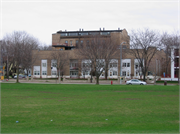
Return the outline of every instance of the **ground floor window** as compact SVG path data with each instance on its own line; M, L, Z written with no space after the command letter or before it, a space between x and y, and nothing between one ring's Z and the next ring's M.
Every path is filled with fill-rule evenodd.
M117 75L117 71L113 71L113 75Z
M122 74L122 76L126 76L126 71L123 71Z
M42 75L47 75L47 71L42 71Z
M174 73L174 77L177 78L178 78L179 70L180 69L175 69Z
M78 71L71 71L70 74L72 76L77 76L78 75Z
M51 74L53 75L57 75L57 71L52 71Z
M128 77L129 75L129 69L127 75Z
M40 71L34 71L34 75L40 75Z

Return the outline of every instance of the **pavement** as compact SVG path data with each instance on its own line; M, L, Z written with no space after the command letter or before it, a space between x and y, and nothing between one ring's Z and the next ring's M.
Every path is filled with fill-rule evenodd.
M58 83L59 81L57 80L45 80L35 79L31 80L23 79L19 79L19 83L28 83L43 84L90 84L94 85L97 83L90 83L84 80L76 80L66 81L62 81L59 83ZM111 85L111 81L112 80L100 80L99 83L101 85ZM2 81L1 79L0 83L16 83L16 79L10 79L8 80L4 80ZM117 80L113 80L115 81L112 81L112 84L115 85L120 85L118 81ZM164 85L164 83L157 83L156 85ZM178 85L176 84L168 84L167 82L167 85ZM149 85L153 85L155 84L146 84ZM121 84L124 85L126 84Z

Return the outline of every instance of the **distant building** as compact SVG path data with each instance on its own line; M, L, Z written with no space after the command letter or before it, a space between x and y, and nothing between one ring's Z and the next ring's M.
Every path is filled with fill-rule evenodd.
M80 59L77 54L78 52L78 48L82 46L80 45L88 42L88 38L92 37L92 35L98 35L103 38L105 37L108 38L112 38L116 39L119 45L123 42L125 42L124 38L129 39L128 33L127 33L126 29L120 30L121 29L115 30L107 30L103 29L91 31L85 31L80 29L79 31L59 31L56 33L52 34L52 46L54 49L50 51L39 51L39 52L36 50L32 52L38 54L36 61L33 64L33 68L32 75L35 77L50 78L57 77L57 69L55 65L56 64L56 60L51 57L51 53L59 51L59 53L69 54L69 59L67 59L67 63L69 63L64 68L61 73L62 76L62 74L67 77L72 78L78 78L76 77L82 78L86 78L90 76L90 70L88 66L87 65L88 59ZM122 68L122 76L126 76L128 78L142 78L142 69L141 69L137 59L136 59L131 55L129 55L124 53L123 52L121 66L120 63L120 55L118 52L118 54L114 56L111 62L109 63L108 78L118 78L119 75L120 77L120 65ZM153 58L152 61L155 61L156 57L161 58L159 57L164 55L164 51L160 50ZM123 47L122 52L123 51L130 48L129 44L129 40L127 41L126 39L126 44L123 44L122 49ZM163 73L163 69L159 69L158 75L162 75ZM100 78L104 78L105 76L103 72ZM152 63L151 66L152 71L153 71L152 67L156 64ZM163 65L161 64L159 63L159 65Z
M179 54L180 52L179 51L180 49L171 49L171 58L172 56L171 61L172 59L171 64L171 79L173 80L177 80L178 79L179 71Z

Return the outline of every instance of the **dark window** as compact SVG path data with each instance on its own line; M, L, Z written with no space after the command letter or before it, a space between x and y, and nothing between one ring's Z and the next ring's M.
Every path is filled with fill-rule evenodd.
M123 63L123 67L126 67L126 63Z
M65 44L69 45L68 44L68 41L66 39Z
M80 41L80 46L83 47L83 40Z
M70 44L72 47L72 40L70 40Z

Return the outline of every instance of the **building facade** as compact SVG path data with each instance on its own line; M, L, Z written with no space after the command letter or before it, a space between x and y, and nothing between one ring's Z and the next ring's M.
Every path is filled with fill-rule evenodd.
M178 79L179 71L179 63L180 65L179 60L179 52L180 54L179 49L171 49L171 80L177 80Z
M91 61L88 59L82 59L78 54L78 49L83 45L81 44L87 43L88 39L89 38L93 35L97 35L103 38L109 38L113 40L115 39L118 45L123 44L122 47L122 57L120 57L120 49L119 51L111 60L108 64L108 78L118 78L119 75L124 76L128 78L142 78L142 70L140 67L138 60L131 55L129 55L125 53L125 49L129 49L130 48L129 43L129 37L127 32L126 29L120 30L121 29L115 30L107 30L103 29L92 31L85 31L80 29L79 31L59 31L56 33L52 34L52 44L53 50L49 51L40 51L34 50L33 53L35 61L33 64L33 69L32 73L33 77L38 78L54 78L58 76L59 74L67 77L68 78L86 78L91 76L90 71L91 73L91 69L90 65ZM64 60L66 60L66 64L58 71L57 63L56 59L52 57L52 53L57 53L55 52L62 53L62 59L66 55L68 55L68 58ZM156 54L152 60L155 61L156 57L160 57L159 55L163 56L163 51L161 50ZM159 75L163 75L163 70L159 68ZM105 78L105 72L103 72L100 77L101 78ZM154 69L154 68L151 67L150 69L153 73ZM152 66L155 64L152 61ZM127 43L122 43L122 42L126 42Z

